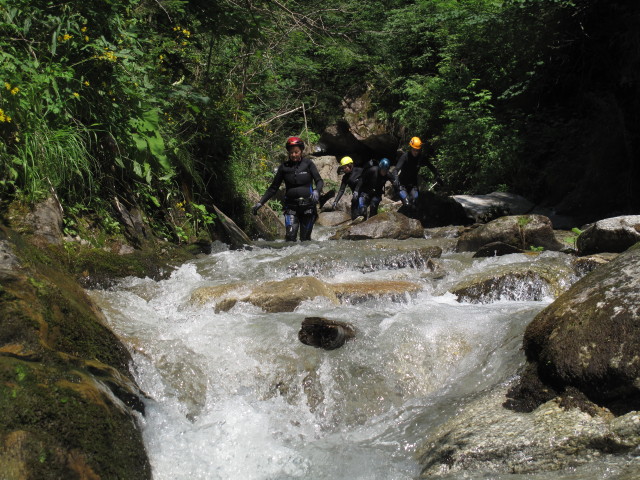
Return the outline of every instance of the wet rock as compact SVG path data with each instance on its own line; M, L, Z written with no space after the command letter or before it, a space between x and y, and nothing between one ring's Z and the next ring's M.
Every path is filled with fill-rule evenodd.
M332 284L331 286L336 296L341 302L353 304L362 302L374 299L387 298L393 301L402 301L422 290L422 286L416 283L405 281L370 281L366 282L359 282Z
M503 216L514 215L523 215L529 213L533 209L534 204L522 196L505 192L495 192L485 195L454 195L451 197L463 207L468 217L475 222L480 223L485 223Z
M342 224L351 220L351 216L345 211L339 210L334 211L330 211L322 212L319 214L316 224L322 226L329 226L327 227L336 226Z
M561 399L546 402L531 413L518 413L500 407L505 390L501 388L482 396L460 409L453 418L426 435L428 439L417 451L417 457L422 466L421 478L457 478L473 472L474 478L488 478L498 474L506 475L548 472L551 479L554 471L590 464L595 457L603 455L624 455L634 451L640 434L640 414L634 411L617 419L605 410L594 407L592 415L578 408L567 408L561 405Z
M640 409L640 300L640 247L633 247L610 262L599 267L581 279L555 301L536 316L525 331L523 343L529 369L535 372L542 383L559 392L573 386L592 401L619 414ZM524 385L510 393L514 404L528 401L521 392L535 390ZM522 378L521 383L532 382L527 378Z
M421 223L417 220L409 218L399 213L393 212L382 212L359 224L350 226L343 230L337 232L331 239L346 239L351 240L374 239L389 238L402 240L410 238L419 238L423 237L424 233Z
M576 245L580 255L588 255L596 253L607 252L621 253L636 243L640 241L640 215L630 215L610 218L598 221L587 228L577 238Z
M458 240L456 248L458 252L470 251L475 252L485 245L495 242L502 242L523 250L542 247L546 250L559 251L564 247L555 237L550 220L546 217L539 215L524 215L522 216L510 216L502 217L463 233Z
M271 209L268 204L258 210L258 214L255 216L249 214L251 223L247 228L248 235L253 238L262 238L269 241L284 238L285 234L285 227L278 214ZM249 205L253 205L259 201L262 196L253 190L248 193Z
M356 333L355 328L348 323L331 320L319 317L307 317L303 321L298 335L299 339L303 344L327 350L333 350L342 347L345 342L354 338Z
M523 250L516 247L503 242L492 242L481 247L473 256L474 258L478 258L500 256L517 253L523 253Z
M592 271L598 267L607 264L619 255L616 253L603 253L575 258L573 265L577 275L581 277Z
M3 281L0 290L0 451L0 478L151 478L151 471L134 410L143 413L145 396L136 385L128 368L132 359L126 348L105 325L105 318L83 289L69 276L52 268L56 262L46 254L54 249L43 249L36 255L17 235L11 234L12 241L4 244L23 266L12 271L11 282Z
M505 265L489 268L479 273L468 276L451 288L451 292L458 297L458 301L474 303L489 303L501 300L528 301L539 301L550 296L556 297L566 290L572 282L573 271L567 268L544 264L533 264L523 263Z

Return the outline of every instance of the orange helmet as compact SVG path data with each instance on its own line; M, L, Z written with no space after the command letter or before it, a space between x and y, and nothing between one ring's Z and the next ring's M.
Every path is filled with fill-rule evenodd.
M298 137L292 136L287 139L285 146L287 150L294 146L299 146L303 151L305 146L302 139Z
M412 148L420 150L422 146L422 142L420 138L418 137L412 137L409 143L409 146Z

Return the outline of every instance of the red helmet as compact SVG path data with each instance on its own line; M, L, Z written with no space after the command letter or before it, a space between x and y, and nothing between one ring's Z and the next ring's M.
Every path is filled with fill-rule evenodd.
M293 136L294 137L289 137L286 142L285 148L288 150L290 147L297 146L304 150L305 146L303 141L301 138Z

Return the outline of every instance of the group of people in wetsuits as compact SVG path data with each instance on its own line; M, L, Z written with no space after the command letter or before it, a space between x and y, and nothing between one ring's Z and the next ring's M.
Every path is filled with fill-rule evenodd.
M404 206L414 210L418 196L418 177L420 168L425 165L433 172L437 181L441 181L438 171L432 163L425 157L420 137L413 137L409 143L410 149L399 158L395 170L391 170L391 161L385 157L379 161L371 160L363 167L356 166L350 157L342 157L338 171L343 174L341 184L332 206L334 211L348 186L352 193L351 208L351 220L361 217L368 218L377 214L387 181L391 183ZM317 205L324 186L324 182L311 158L303 156L305 145L300 137L291 137L286 140L287 159L277 170L273 181L259 201L251 208L254 215L271 198L276 194L281 184L285 183L284 213L285 221L285 241L296 241L298 234L301 241L310 240L312 231L317 215Z

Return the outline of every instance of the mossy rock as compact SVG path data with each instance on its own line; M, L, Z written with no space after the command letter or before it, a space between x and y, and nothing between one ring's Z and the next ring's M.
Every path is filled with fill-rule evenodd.
M55 257L48 255L48 250L35 249L13 232L1 229L0 236L4 246L11 246L16 256L9 265L1 264L0 305L0 468L4 478L36 478L40 479L79 478L151 478L151 470L133 410L144 411L143 397L128 369L131 358L126 348L107 327L99 310L72 276L63 270Z

